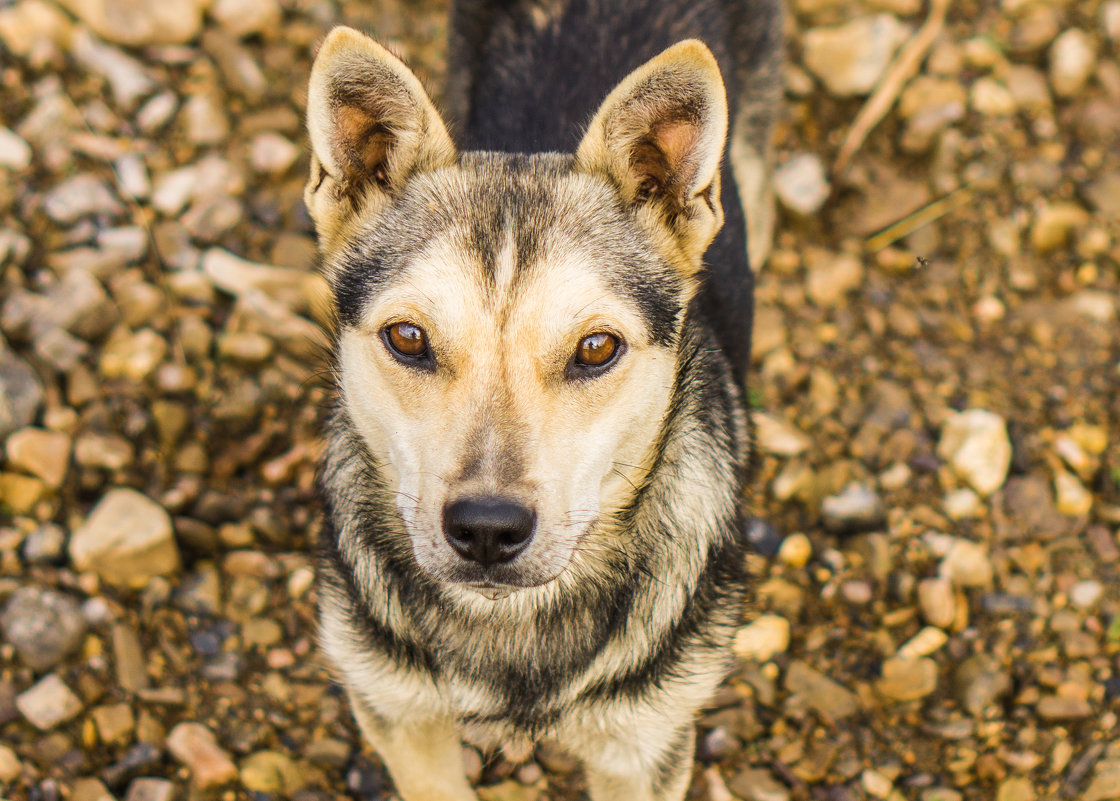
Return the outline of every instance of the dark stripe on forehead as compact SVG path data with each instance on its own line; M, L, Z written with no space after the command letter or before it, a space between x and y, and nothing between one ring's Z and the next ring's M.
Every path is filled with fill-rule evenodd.
M461 233L451 245L482 270L480 278L492 284L496 263L507 236L512 236L515 261L514 286L528 274L547 265L541 261L553 240L587 253L587 267L597 273L614 292L631 301L649 329L651 342L668 347L675 346L681 319L682 278L657 253L607 182L588 191L584 182L579 195L561 185L571 175L572 157L558 154L527 155L470 152L462 157L459 173L419 176L347 252L334 276L334 290L340 317L346 326L358 323L368 300L381 291L436 238L452 230Z

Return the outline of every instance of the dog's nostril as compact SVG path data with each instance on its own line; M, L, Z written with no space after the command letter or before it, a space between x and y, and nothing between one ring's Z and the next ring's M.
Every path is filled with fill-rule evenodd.
M477 562L484 567L510 561L528 546L534 532L536 513L519 503L503 498L493 496L461 499L445 506L443 516L445 536L454 549L464 558Z

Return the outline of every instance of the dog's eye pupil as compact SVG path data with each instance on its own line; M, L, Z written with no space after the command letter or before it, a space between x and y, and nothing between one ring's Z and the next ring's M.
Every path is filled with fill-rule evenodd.
M597 332L585 337L580 341L576 354L576 362L585 366L596 367L605 365L613 358L618 348L619 340L614 335L604 332Z
M402 322L389 326L386 333L388 341L392 349L401 355L413 358L419 358L425 355L428 349L426 335L420 327L408 322Z

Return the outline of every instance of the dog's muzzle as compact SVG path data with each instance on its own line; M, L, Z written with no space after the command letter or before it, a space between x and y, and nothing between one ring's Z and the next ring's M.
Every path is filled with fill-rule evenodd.
M443 510L443 532L449 544L462 559L475 563L484 570L510 562L526 549L532 540L536 524L536 515L534 511L515 501L495 496L464 498L447 504Z

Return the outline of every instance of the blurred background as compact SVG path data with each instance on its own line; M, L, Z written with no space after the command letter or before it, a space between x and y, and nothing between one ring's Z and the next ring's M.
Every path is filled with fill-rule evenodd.
M777 131L779 223L769 263L759 271L754 386L760 456L752 497L757 599L736 644L740 665L700 722L695 799L769 801L1120 799L1120 323L1120 0L792 0L784 108ZM441 0L0 0L0 799L42 801L390 798L390 786L315 653L313 542L319 522L314 484L318 423L330 399L322 352L323 289L301 194L307 155L302 120L311 52L334 23L364 27L407 57L439 96L447 14ZM529 757L463 753L484 801L580 799L581 780L569 759L545 746Z

